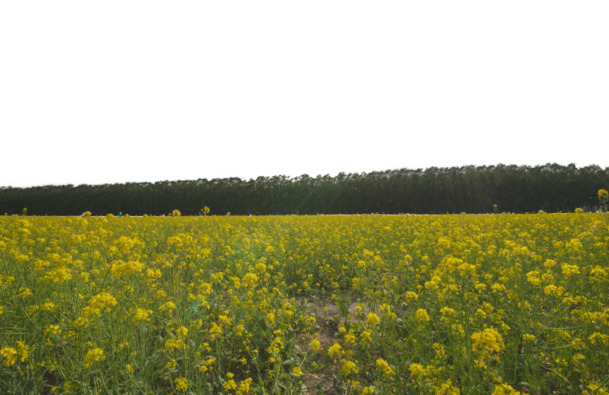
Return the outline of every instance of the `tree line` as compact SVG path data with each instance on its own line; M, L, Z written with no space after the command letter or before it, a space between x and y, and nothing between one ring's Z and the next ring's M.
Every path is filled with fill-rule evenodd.
M211 208L211 214L224 215L229 212L238 215L302 214L415 213L421 214L509 212L521 213L542 210L549 212L571 212L577 207L591 212L598 209L597 190L609 187L609 167L604 169L598 166L577 167L572 164L566 166L554 164L532 166L501 165L391 170L366 173L290 177L284 176L262 177L246 180L239 178L206 179L95 185L55 185L24 188L0 187L0 213L19 214L26 208L28 215L78 215L86 211L99 215L123 213L133 215L166 215L178 208L183 215L198 215L204 206Z

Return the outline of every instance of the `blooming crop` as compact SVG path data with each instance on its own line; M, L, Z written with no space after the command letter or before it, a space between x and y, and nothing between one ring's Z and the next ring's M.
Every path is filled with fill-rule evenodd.
M317 386L327 393L582 393L606 393L609 351L609 222L605 213L511 215L287 216L283 217L183 216L176 214L170 217L0 217L0 391L79 393L273 393L314 391Z

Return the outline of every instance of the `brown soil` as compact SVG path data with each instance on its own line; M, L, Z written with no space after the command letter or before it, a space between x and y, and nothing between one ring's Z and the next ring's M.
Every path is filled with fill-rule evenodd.
M306 387L304 394L338 394L343 392L334 388L333 383L333 375L338 374L338 370L332 363L327 355L327 349L336 342L338 330L341 319L339 309L334 300L328 296L319 298L317 297L303 300L311 314L315 316L318 327L317 331L312 335L302 337L298 339L300 344L301 349L306 350L310 349L309 344L315 337L320 342L323 349L319 363L324 365L315 373L304 373L303 382ZM352 319L356 319L359 303L352 303L347 310ZM367 314L370 311L367 303L363 303L361 307L361 313Z

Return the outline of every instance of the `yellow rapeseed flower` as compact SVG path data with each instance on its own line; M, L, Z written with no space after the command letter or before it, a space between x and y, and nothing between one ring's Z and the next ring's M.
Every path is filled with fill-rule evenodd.
M84 358L84 366L85 368L89 368L91 366L95 363L103 360L106 358L102 349L98 348L94 348L89 350L88 349L87 353Z
M376 365L385 375L389 376L393 376L395 372L393 370L386 360L382 359L377 359L376 361Z
M426 310L424 309L418 309L415 314L416 320L422 323L425 323L430 321L430 318Z
M3 358L2 365L6 367L9 367L13 365L17 362L18 353L16 349L12 347L2 347L4 348L0 349L0 354Z
M561 265L562 272L568 277L579 274L580 270L578 266L565 263Z
M376 327L379 323L380 325L380 319L377 314L373 313L375 312L370 312L367 316L366 322L369 327Z
M228 391L232 390L236 390L238 387L238 386L234 379L233 380L234 374L230 372L228 372L227 375L228 380L226 380L223 384L223 388Z
M334 343L328 350L328 354L333 360L337 360L343 356L344 352L340 344L338 343Z
M141 308L136 308L136 310L133 319L136 323L142 321L146 322L150 321L150 315L152 314L152 310L145 309Z
M356 374L358 373L357 366L353 361L342 359L341 362L341 372L344 377L348 377L352 374Z
M482 331L471 334L471 338L474 342L472 346L472 351L476 352L480 350L483 352L483 355L487 355L491 352L500 352L505 348L502 336L496 329L492 328L487 328Z
M522 394L521 392L514 389L514 388L507 384L503 383L504 384L497 385L494 390L492 394L493 395L518 395Z
M424 377L427 373L425 369L421 364L415 363L411 363L409 367L409 369L411 377L417 378L421 379L420 378Z
M253 380L252 378L247 378L247 379L240 381L239 385L236 391L236 394L245 394L250 393L251 389L251 384Z
M174 379L175 389L177 391L184 391L188 390L189 386L188 387L188 382L187 378L181 377Z
M17 353L18 351L20 361L23 362L28 359L30 347L23 342L21 341L17 341Z
M319 352L322 348L320 341L317 339L313 339L309 344L309 345L313 351Z

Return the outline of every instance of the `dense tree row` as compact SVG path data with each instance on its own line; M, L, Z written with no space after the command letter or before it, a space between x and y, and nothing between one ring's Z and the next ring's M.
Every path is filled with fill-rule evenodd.
M378 172L318 176L313 178L306 175L293 178L280 176L244 180L237 178L185 181L165 181L153 183L139 183L67 186L46 186L27 188L0 188L0 211L10 214L21 213L26 206L30 215L74 215L89 211L96 215L124 212L134 215L149 214L155 215L166 214L177 208L185 215L196 215L203 206L209 206L214 214L255 214L410 213L492 213L494 203L499 211L518 212L535 212L541 209L548 212L573 211L577 206L591 211L598 207L597 190L609 187L609 170L594 166L578 168L574 165L548 164L534 167L509 165L393 170Z

